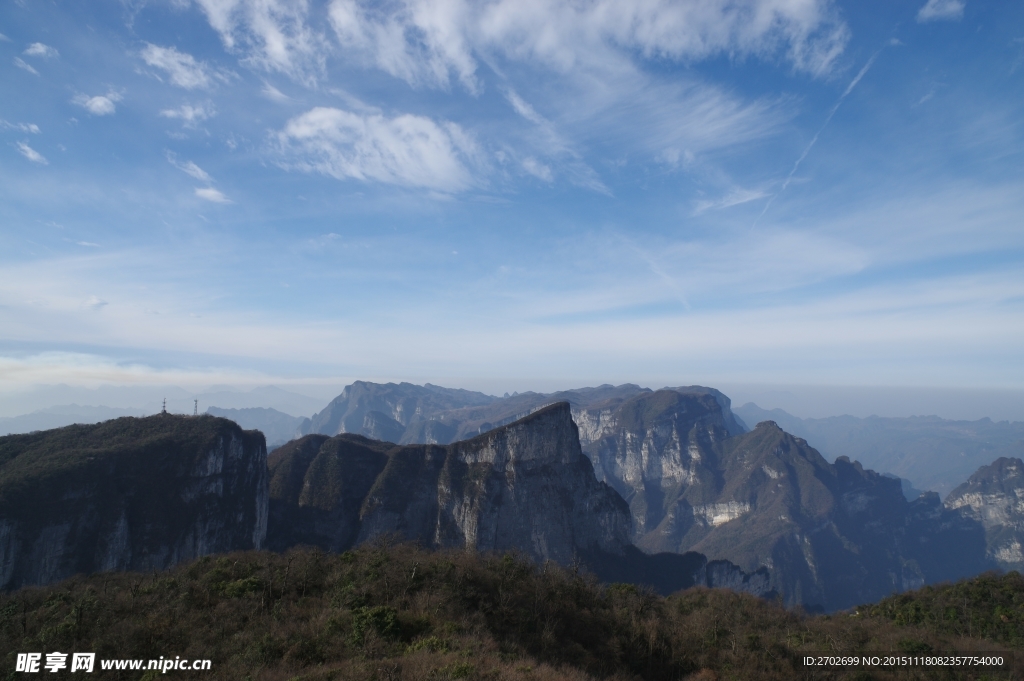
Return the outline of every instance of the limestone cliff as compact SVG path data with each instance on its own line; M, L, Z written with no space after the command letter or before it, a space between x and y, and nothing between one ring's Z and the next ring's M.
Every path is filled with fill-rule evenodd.
M481 551L519 551L539 561L550 560L566 565L581 564L604 580L649 584L665 594L695 585L726 586L765 596L773 589L766 568L745 572L725 560L710 561L700 553L646 555L630 544L630 509L613 488L595 478L593 466L582 451L570 404L561 402L540 409L525 417L467 440L448 445L396 445L351 434L333 436L311 435L277 449L269 458L271 495L268 545L277 551L302 543L337 552L382 536L395 536L434 548L469 548Z
M0 438L0 588L53 582L74 574L110 570L155 570L208 554L262 547L266 536L268 501L266 447L262 433L243 430L231 421L210 416L186 417L163 414L144 418L122 418L95 425L77 425L55 430Z
M696 551L731 561L748 572L765 565L770 571L773 588L782 594L787 603L834 609L848 607L929 583L974 575L987 569L981 525L943 508L935 494L925 495L913 503L905 500L897 480L886 478L842 457L831 465L803 440L789 435L772 422L763 422L748 434L722 440L701 451L691 479L680 487L663 521L643 535L639 544L648 551Z
M987 555L1003 569L1024 571L1024 471L1024 462L1019 458L1001 457L988 466L981 467L963 484L952 491L945 501L946 507L958 510L981 523L985 527Z
M629 503L633 520L633 537L636 542L664 521L680 494L694 486L714 482L715 470L708 462L717 443L744 430L731 417L727 398L710 389L684 388L640 393L624 399L613 399L575 409L573 415L580 427L583 449L594 464L597 478L613 486ZM723 508L725 514L733 512Z

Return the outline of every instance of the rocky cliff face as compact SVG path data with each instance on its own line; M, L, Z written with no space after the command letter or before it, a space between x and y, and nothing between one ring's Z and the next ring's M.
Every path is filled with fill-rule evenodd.
M629 503L633 520L633 536L636 542L662 523L683 491L705 483L714 483L715 469L709 463L715 444L744 430L731 418L726 397L709 389L686 388L644 392L625 398L616 398L588 406L581 406L572 412L580 428L584 451L594 464L598 478L614 487ZM713 516L740 512L737 508L706 509Z
M261 433L243 430L228 420L205 416L193 418L164 414L145 418L122 418L92 426L71 426L61 429L0 438L0 588L9 589L29 584L46 584L74 574L108 570L154 570L212 553L263 547L267 530L268 494L265 441Z
M1024 570L1024 480L1024 462L1018 458L1001 457L988 466L981 467L963 484L953 490L947 498L945 504L949 509L956 509L983 525L985 529L987 555L1005 570Z
M474 436L513 422L558 401L569 402L584 453L593 463L598 480L613 486L630 504L635 539L662 520L673 499L674 490L695 471L694 463L713 443L746 430L732 415L729 399L717 390L700 386L670 388L654 391L630 384L571 390L551 394L529 393L495 399L478 393L407 384L377 384L358 382L351 385L313 420L313 431L326 434L357 433L373 439L407 443L445 444Z
M942 507L936 495L924 495L915 502L907 502L897 481L878 474L842 457L831 465L803 440L787 434L771 422L763 422L748 434L715 442L706 448L694 448L701 458L692 465L692 476L679 488L661 523L639 539L645 551L696 551L732 561L748 572L765 565L771 573L772 585L789 603L837 609L875 600L890 593L915 588L923 584L976 574L988 568L983 549L984 537L980 525Z
M520 551L537 560L585 565L604 580L650 584L664 593L697 585L730 587L766 596L773 589L766 568L746 573L727 561L710 561L698 553L648 555L631 546L629 507L611 487L597 480L590 460L583 454L571 406L564 402L544 407L523 418L470 439L447 445L394 445L351 434L333 436L311 435L278 449L269 458L271 481L269 547L280 551L297 544L313 544L335 552L384 536L396 536L435 548L470 548L482 551Z
M440 414L461 408L488 405L498 398L471 391L445 388L428 384L422 386L406 383L379 384L358 381L348 386L323 410L313 416L305 432L330 435L349 433L359 434L377 440L403 443L429 440L416 439L413 433L424 433L426 422L437 419ZM440 433L441 440L433 441L445 443L453 441L455 433ZM410 436L404 433L412 425Z
M558 403L479 437L442 447L435 445L391 446L349 434L320 440L311 437L284 446L271 457L273 546L306 541L337 550L387 534L395 534L431 547L465 547L485 551L520 550L537 559L570 563L578 552L594 550L621 555L629 544L629 510L615 491L595 479L590 462L582 453L568 403ZM302 537L287 528L286 517L308 517L299 527Z

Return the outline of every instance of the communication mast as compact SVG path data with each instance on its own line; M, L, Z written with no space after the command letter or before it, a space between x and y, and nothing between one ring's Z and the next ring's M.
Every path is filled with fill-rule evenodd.
M194 401L194 416L198 416L198 401L196 398Z
M167 413L166 408L166 398L163 399L163 401L162 412L160 413L165 414Z

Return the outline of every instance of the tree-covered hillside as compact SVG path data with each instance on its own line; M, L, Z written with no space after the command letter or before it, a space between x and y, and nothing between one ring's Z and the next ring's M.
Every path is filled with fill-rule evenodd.
M1008 658L1020 635L976 624L987 619L1018 627L1024 619L1024 586L1019 575L987 576L942 589L925 590L853 612L811 617L754 597L723 590L693 589L665 598L630 585L601 585L587 576L549 564L541 567L513 555L481 555L465 552L430 552L382 541L340 555L304 550L282 554L251 552L209 557L160 573L103 573L0 596L0 666L14 671L17 652L97 652L97 659L177 657L212 660L212 672L171 671L166 678L300 680L415 680L480 679L524 681L610 679L901 679L1010 678L1008 669L983 675L930 667L890 671L860 667L812 669L803 666L804 655L898 654L1002 652ZM975 623L968 633L941 614L963 602ZM160 675L110 671L97 673L98 678L151 679ZM77 678L65 669L47 678Z

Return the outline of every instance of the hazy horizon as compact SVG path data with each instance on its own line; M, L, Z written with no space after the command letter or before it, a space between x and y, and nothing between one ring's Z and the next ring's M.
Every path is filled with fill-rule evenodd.
M701 385L721 390L732 402L734 408L751 401L767 411L778 408L800 418L819 418L847 415L863 418L870 416L892 417L935 416L946 419L971 421L987 418L997 421L1024 421L1024 391L973 390L886 386L743 385L699 382L650 383L627 381L653 390L690 385ZM173 385L108 385L91 387L59 385L38 385L11 392L0 392L0 418L19 416L48 408L71 405L147 410L151 413L158 412L165 397L169 412L191 413L194 399L200 398L200 412L211 406L227 408L268 407L296 416L310 416L324 407L352 381L372 379L350 379L336 384L307 384L248 386L214 385L185 387ZM372 382L407 382L421 385L428 382L441 387L472 390L497 397L505 393L533 391L544 393L601 385L603 381L569 385L541 382L531 388L518 381L513 387L496 384L471 386L454 384L442 380L414 381L380 379Z

